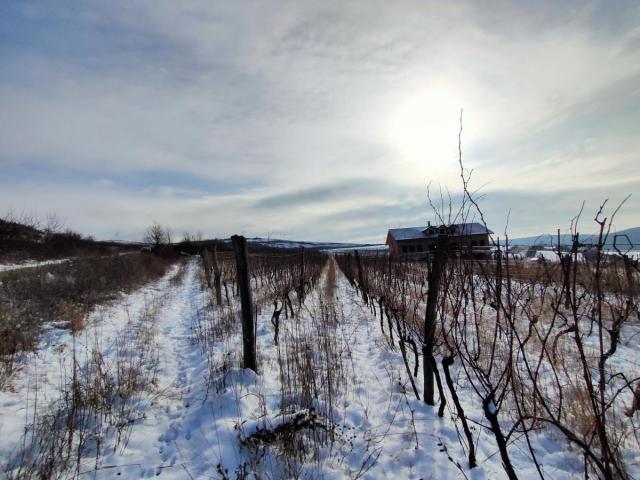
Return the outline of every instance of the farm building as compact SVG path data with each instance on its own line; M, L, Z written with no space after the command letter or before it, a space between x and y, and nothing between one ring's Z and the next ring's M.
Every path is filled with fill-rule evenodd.
M494 233L483 225L478 223L463 223L450 225L434 226L430 224L425 227L414 227L390 229L387 235L386 243L392 256L396 256L404 254L426 252L433 250L441 236L445 235L449 236L449 248L456 250L463 248L484 247L489 247L489 235Z

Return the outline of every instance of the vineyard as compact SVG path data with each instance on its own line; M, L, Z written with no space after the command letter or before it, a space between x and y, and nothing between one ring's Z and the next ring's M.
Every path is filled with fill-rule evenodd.
M602 251L590 262L578 257L577 247L556 263L514 261L499 246L492 258L449 254L445 245L427 259L394 258L374 251L348 251L331 255L312 249L253 249L240 237L232 237L234 249L202 248L196 255L159 260L153 255L128 255L109 262L100 279L91 277L92 264L57 264L0 273L3 327L9 334L9 318L23 318L37 335L35 341L2 351L2 369L0 457L5 478L143 478L463 478L636 478L640 471L637 411L640 406L637 352L640 330L637 297L638 271L633 263L607 260ZM19 303L35 307L19 310L11 300L18 285L42 285L38 302L27 297ZM48 316L36 314L45 310L43 296L55 297L74 286L80 293L66 296ZM99 295L89 296L87 285L100 281ZM62 322L71 313L82 320Z
M342 255L338 261L351 285L361 293L363 301L379 319L380 331L386 335L390 346L400 350L408 379L416 398L420 399L418 376L420 361L423 367L424 402L434 406L434 377L437 387L439 402L438 415L443 417L448 400L454 404L451 414L464 435L461 439L470 467L477 466L476 443L469 425L481 426L493 435L507 478L519 478L512 459L514 447L526 451L540 478L555 478L545 473L537 452L536 439L551 432L584 458L584 473L593 472L600 478L631 478L624 464L640 450L638 426L632 417L640 406L638 363L629 360L637 350L639 310L636 302L638 267L626 261L609 262L600 250L592 262L579 261L576 241L573 251L556 264L541 263L532 266L513 261L499 246L495 253L496 261L476 261L460 255L448 260L444 251L431 262L420 264L393 261L387 256ZM463 390L468 407L463 407L459 390Z

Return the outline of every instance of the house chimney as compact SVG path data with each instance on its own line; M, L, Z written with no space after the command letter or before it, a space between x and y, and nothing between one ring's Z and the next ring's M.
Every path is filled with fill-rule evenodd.
M432 226L431 225L429 220L428 223L428 227Z

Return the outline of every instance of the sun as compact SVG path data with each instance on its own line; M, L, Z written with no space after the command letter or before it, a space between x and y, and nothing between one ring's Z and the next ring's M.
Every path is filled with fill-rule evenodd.
M458 136L460 112L463 105L461 96L453 90L441 87L437 87L419 91L409 95L399 102L389 117L388 134L390 145L396 150L400 163L405 164L417 174L431 173L432 179L448 165L454 162L458 146Z

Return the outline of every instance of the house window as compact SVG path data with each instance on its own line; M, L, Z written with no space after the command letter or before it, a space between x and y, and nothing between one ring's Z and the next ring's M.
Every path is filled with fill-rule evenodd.
M409 251L412 253L416 252L415 251L415 247L416 246L412 245L409 247Z
M402 246L402 251L403 253L407 253L408 250L406 245L404 246Z
M423 252L423 247L422 245L418 245L417 247L417 251L419 252Z

